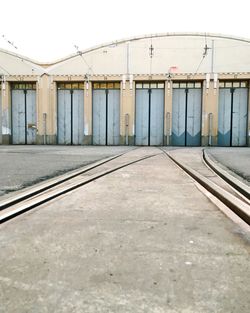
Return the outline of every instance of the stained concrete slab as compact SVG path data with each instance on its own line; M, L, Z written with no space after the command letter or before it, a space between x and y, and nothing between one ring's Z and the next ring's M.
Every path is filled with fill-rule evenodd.
M250 186L250 147L235 147L231 148L227 147L227 148L218 147L216 148L206 148L206 152L215 160L220 163L216 164L219 165L224 169L228 170L231 174L245 183Z
M62 174L68 171L73 170L102 159L131 150L134 147L114 146L103 147L85 146L0 146L0 196L12 196L11 192L20 190L26 187L31 186L37 183Z
M180 149L173 150L168 152L173 158L185 166L186 166L210 181L223 189L241 200L245 199L233 188L223 179L219 176L209 167L207 165L204 161L203 156L203 147L188 147ZM225 168L221 163L216 162L220 169ZM226 172L231 172L227 167ZM238 179L235 180L238 181Z
M121 312L187 313L235 312L248 313L250 305L250 241L249 234L231 221L204 195L198 190L192 179L170 161L165 155L162 154L120 170L78 189L1 226L0 233L0 295L0 313L81 312ZM140 148L142 155L154 148Z

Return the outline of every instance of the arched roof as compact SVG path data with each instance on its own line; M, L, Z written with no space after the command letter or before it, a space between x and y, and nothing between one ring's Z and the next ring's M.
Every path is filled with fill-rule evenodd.
M176 72L180 74L191 73L191 74L212 72L221 73L240 73L238 72L250 73L250 39L243 38L220 34L183 32L181 33L171 33L153 34L128 38L110 42L77 52L54 62L44 64L12 52L0 49L0 74L9 75L41 75L45 73L52 75L121 75L126 73L137 74L164 74L168 72L170 68L176 67ZM153 53L151 58L149 49L152 44Z
M178 73L205 73L213 71L218 73L237 72L250 72L250 40L248 39L219 34L201 33L187 33L170 33L146 35L114 41L75 53L53 63L47 69L49 74L56 75L81 75L86 74L95 75L123 74L128 72L134 74L158 74L167 73L171 67L175 66ZM151 59L149 53L149 49L152 44L153 50L153 55ZM207 49L205 54L205 47L207 44Z
M21 55L2 49L0 49L0 74L3 75L42 75L45 71L45 69L41 66L37 64L37 62L30 59Z

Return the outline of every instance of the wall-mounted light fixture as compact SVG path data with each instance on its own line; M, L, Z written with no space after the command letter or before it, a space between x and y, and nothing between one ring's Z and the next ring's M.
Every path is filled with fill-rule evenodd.
M133 88L133 74L130 74L129 76L129 80L130 90L134 89Z
M126 88L126 76L125 73L122 77L122 87L124 91Z
M90 89L89 88L89 76L86 74L85 73L84 78L86 85L86 90Z
M214 89L217 89L218 78L218 74L216 73L214 73L213 77L214 75Z
M207 73L206 76L206 89L209 89L210 81L210 73Z

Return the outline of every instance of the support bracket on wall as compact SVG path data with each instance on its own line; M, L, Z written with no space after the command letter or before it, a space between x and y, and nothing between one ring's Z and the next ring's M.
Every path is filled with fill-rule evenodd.
M208 90L210 86L210 73L207 73L206 76L206 89Z

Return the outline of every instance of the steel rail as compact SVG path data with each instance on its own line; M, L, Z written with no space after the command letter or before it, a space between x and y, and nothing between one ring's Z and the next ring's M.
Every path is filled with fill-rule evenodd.
M138 158L138 156L136 159L111 168L98 173L94 174L88 178L85 177L79 178L73 183L67 184L69 182L64 182L55 188L51 192L50 188L46 190L42 193L40 193L31 198L17 202L15 206L2 210L0 213L0 224L1 224L34 208L49 201L67 193L103 177L128 166L158 155L160 154L158 153L153 154ZM99 165L92 168L97 168L108 162L104 162Z
M250 195L249 188L245 187L245 186L243 183L234 181L232 176L228 174L222 169L219 169L219 166L217 166L211 162L210 158L204 148L203 150L203 160L208 167L210 168L219 176L225 181L232 187L238 191L238 192L244 196L249 200L250 200Z
M161 148L159 148L166 156L180 168L190 176L197 182L218 199L231 210L249 225L250 225L250 205L243 201L238 198L218 185L202 175L195 170L179 161L174 157L169 154L168 152ZM227 183L233 188L233 186L229 183L225 181ZM217 173L215 174L220 177Z
M42 193L47 190L51 189L53 187L60 185L65 182L72 179L73 178L81 175L98 167L102 165L110 162L138 148L130 150L105 159L100 161L95 162L94 164L85 166L82 168L78 169L57 177L51 179L51 181L40 184L39 185L24 191L8 199L1 201L0 202L0 211L18 203L20 203L20 201L26 200L36 195L38 195Z

